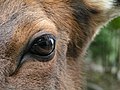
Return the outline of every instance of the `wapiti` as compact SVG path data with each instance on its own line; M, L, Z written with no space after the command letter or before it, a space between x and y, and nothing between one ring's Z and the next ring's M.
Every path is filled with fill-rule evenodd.
M85 85L84 70L84 65L83 58L87 48L96 35L99 31L99 28L120 14L120 0L0 0L0 90L84 90Z

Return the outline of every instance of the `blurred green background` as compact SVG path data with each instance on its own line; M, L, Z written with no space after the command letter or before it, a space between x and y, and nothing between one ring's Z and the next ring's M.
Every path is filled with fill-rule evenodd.
M99 35L97 35L95 39L91 45L88 50L88 52L86 56L87 70L87 83L88 89L86 90L120 90L120 17L117 18L111 21L108 25L103 27Z

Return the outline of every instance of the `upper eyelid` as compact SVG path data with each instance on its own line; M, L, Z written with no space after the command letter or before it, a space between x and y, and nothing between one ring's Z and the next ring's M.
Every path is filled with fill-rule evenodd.
M28 42L29 43L30 43L41 36L46 34L51 35L53 35L56 40L57 38L57 36L50 32L43 31L39 31L41 32L38 32L32 36L31 37Z

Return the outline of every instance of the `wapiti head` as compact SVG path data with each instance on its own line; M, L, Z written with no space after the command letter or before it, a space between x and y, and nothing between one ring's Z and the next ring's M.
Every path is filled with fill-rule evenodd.
M120 0L0 0L0 90L84 90L84 86L85 82L84 77L84 68L83 57L86 50L89 45L94 38L100 27L105 24L110 20L120 15L120 9L119 4L120 6Z

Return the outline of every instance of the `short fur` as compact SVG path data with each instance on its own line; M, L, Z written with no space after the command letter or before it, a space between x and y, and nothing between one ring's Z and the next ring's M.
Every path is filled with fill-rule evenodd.
M112 19L119 15L120 9L119 4L120 6L120 0L0 0L0 90L84 90L85 88L84 66L83 57L89 45L99 31L98 29ZM40 62L36 59L32 57L29 53L24 53L25 49L30 41L36 36L43 34L48 34L46 33L53 34L57 39L55 53L55 55L53 59L47 62ZM21 59L25 61L16 73L14 73L16 68L17 64Z

